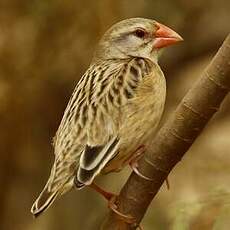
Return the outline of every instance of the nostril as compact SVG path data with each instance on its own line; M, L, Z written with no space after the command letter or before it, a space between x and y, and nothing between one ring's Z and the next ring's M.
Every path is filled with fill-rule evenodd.
M160 29L161 28L160 23L156 22L155 24L156 30Z

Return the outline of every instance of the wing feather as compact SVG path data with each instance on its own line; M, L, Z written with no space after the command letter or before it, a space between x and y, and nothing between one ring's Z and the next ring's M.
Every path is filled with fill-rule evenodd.
M112 138L105 146L87 147L84 153L82 154L79 167L77 173L77 175L75 179L75 183L79 189L83 185L87 185L91 184L96 175L98 175L103 168L117 153L118 148L119 144L119 139L117 138Z
M115 144L117 144L118 140L117 138L112 138L106 145L98 146L93 146L86 145L84 152L81 155L79 164L81 168L85 169L86 170L91 170L97 167L100 162L111 152L111 149L113 149Z

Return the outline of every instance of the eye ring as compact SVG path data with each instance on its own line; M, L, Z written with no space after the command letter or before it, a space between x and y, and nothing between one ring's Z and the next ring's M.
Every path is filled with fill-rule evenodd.
M142 29L136 29L134 32L135 36L139 38L144 38L146 35L146 31L145 31Z

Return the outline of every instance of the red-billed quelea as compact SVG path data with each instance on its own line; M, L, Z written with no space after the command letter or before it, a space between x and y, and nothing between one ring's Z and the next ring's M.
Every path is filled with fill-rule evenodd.
M133 156L141 146L145 146L155 132L163 112L166 93L166 84L164 76L158 64L158 56L160 49L182 40L178 34L169 28L153 20L140 18L131 18L120 22L111 27L104 35L97 46L93 59L89 67L78 83L70 99L54 140L55 159L48 182L32 207L31 212L36 216L48 208L55 199L68 191L74 186L79 189L92 184L94 179L97 175L119 170L129 163Z

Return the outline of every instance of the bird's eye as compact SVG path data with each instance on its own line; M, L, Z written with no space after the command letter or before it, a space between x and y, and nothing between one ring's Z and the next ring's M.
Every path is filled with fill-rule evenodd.
M134 33L135 35L136 36L139 38L144 38L146 34L146 32L145 31L141 29L137 29L137 31L136 29Z

